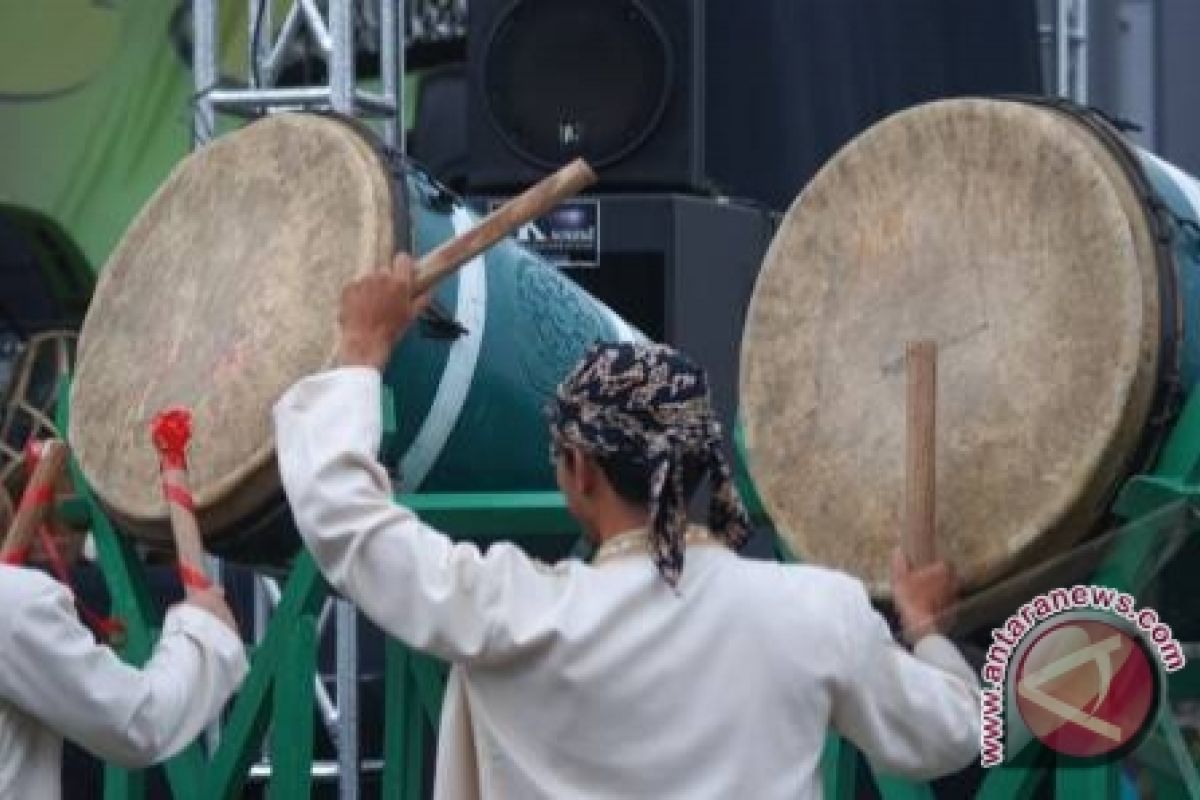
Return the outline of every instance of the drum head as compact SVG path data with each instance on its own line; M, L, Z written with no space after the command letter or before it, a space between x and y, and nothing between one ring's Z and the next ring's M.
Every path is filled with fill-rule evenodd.
M393 204L388 173L368 141L352 126L330 117L279 114L222 137L181 162L135 220L103 270L81 333L77 371L72 389L69 438L78 462L95 493L123 526L145 536L169 537L167 510L159 488L157 456L149 438L149 421L164 407L183 404L194 413L189 476L205 536L220 533L280 492L274 457L271 406L291 383L330 364L335 351L338 298L345 281L385 264L393 248Z
M741 405L752 475L780 534L800 558L844 569L864 579L877 596L886 595L891 551L900 538L905 486L905 344L910 339L938 340L937 546L970 588L1065 545L1095 524L1140 438L1155 388L1160 332L1157 275L1142 209L1111 153L1071 116L1012 101L954 100L918 107L885 120L848 145L818 174L791 207L768 253L749 309L742 354Z

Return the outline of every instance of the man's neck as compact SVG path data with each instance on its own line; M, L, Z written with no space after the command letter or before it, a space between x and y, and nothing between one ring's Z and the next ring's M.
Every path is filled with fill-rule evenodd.
M614 537L632 530L646 528L649 523L649 516L646 510L626 506L612 509L606 513L600 514L597 519L593 521L592 532L594 542L597 546Z

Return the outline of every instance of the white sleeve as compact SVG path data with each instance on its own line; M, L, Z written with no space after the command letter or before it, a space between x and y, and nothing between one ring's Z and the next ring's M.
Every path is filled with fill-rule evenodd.
M870 605L864 589L857 581L854 596L845 604L846 618L840 633L844 662L850 667L836 680L833 695L833 720L835 728L862 750L875 768L904 777L925 780L959 770L979 756L980 697L978 680L955 646L941 636L926 636L910 655L892 637L884 620Z
M485 555L473 544L458 544L422 523L410 510L395 503L389 478L376 459L381 433L380 406L381 377L375 369L349 366L312 376L292 387L275 406L276 447L281 477L299 532L327 580L386 632L413 647L459 663L495 663L545 643L554 633L551 610L566 595L566 572L537 565L515 546L502 543L491 546Z
M145 767L172 757L193 741L218 714L247 671L244 649L238 636L208 612L182 603L167 613L162 633L150 660L140 669L124 663L109 648L96 643L91 632L78 619L71 596L64 587L49 581L8 612L4 640L9 644L0 651L0 694L43 724L102 759L131 768Z

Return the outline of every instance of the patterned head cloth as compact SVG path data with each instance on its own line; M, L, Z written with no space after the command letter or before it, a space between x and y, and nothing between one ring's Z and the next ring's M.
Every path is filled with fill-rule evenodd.
M705 372L682 354L664 345L645 343L596 343L561 385L548 407L553 451L569 445L598 458L622 460L646 467L649 474L649 550L660 573L671 586L675 586L683 569L685 537L688 521L683 477L685 461L703 467L712 488L708 525L714 536L738 550L749 536L748 518L721 448L721 429L711 406Z

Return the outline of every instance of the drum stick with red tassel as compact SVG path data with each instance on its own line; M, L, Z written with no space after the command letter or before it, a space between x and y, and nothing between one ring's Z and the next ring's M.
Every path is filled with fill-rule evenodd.
M0 549L0 563L21 564L26 560L33 536L48 513L54 501L55 489L63 473L67 461L68 449L65 443L58 439L49 439L37 445L31 445L29 458L36 456L37 462L23 493L6 538Z
M205 555L190 488L186 457L186 452L191 436L191 414L186 408L172 407L154 417L151 430L152 439L160 457L160 471L164 496L168 505L172 531L177 553L179 574L186 592L209 588L211 583L204 569Z
M935 561L936 509L935 499L936 473L936 408L937 378L936 374L937 346L935 341L923 340L908 343L906 355L907 370L906 511L903 538L903 550L910 564L918 568Z
M470 260L522 226L547 213L560 203L595 182L597 176L584 160L576 159L516 197L508 201L484 218L472 229L444 243L420 259L416 266L414 293L419 296Z

